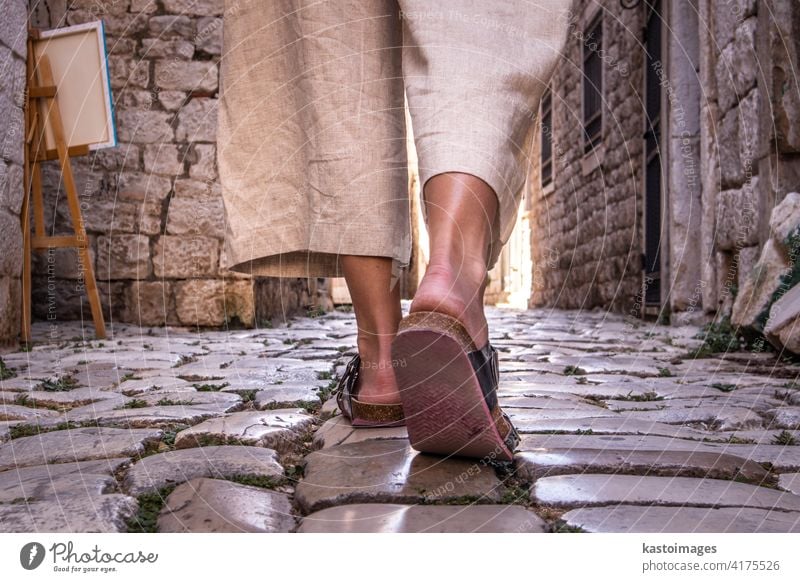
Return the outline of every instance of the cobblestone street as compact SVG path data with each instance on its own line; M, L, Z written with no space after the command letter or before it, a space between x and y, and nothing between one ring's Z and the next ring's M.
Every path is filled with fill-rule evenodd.
M524 436L512 467L479 460L446 458L417 453L409 448L404 429L352 429L338 413L330 393L355 348L355 318L344 310L294 319L279 328L197 333L184 328L140 328L126 324L110 326L108 341L82 341L80 324L35 322L33 351L4 352L0 388L0 532L212 531L285 532L354 531L657 532L800 532L800 366L776 359L775 354L743 351L709 355L696 327L672 327L632 321L601 311L525 311L488 307L492 340L501 353L500 403Z

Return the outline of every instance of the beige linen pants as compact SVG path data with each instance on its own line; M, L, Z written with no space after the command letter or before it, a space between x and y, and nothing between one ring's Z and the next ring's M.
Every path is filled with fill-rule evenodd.
M557 61L567 33L570 0L225 0L218 126L217 159L225 211L226 234L221 261L223 268L251 274L289 277L342 276L340 255L364 255L392 257L395 267L408 265L411 249L405 103L407 99L422 186L431 176L448 171L468 172L484 180L497 194L499 205L490 270L512 231L530 162L530 151L539 101Z

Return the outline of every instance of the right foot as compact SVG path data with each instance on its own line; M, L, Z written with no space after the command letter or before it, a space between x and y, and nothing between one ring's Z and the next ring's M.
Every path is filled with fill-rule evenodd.
M446 314L459 320L471 337L477 349L482 348L488 341L488 326L484 311L483 300L487 277L485 263L476 260L468 269L465 261L460 268L454 267L443 261L432 262L428 267L410 307L410 312L431 311Z

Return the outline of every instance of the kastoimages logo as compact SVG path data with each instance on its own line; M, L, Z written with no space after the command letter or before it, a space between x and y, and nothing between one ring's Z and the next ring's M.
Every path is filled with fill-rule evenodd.
M43 545L37 542L29 542L23 546L20 552L20 560L22 567L28 570L32 570L40 566L44 559L45 555L45 549Z

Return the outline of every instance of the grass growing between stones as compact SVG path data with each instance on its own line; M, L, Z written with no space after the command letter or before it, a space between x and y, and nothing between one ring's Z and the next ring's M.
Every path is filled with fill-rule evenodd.
M263 475L241 474L237 474L230 476L224 478L227 480L243 485L273 490L286 484L286 479Z
M100 426L96 420L89 420L81 422L71 421L62 422L52 426L43 427L37 424L34 425L28 424L15 425L9 428L9 438L12 439L36 435L42 433L81 428L90 427L96 428Z
M156 402L156 406L169 406L186 405L190 405L195 404L190 400L174 400L164 397Z
M587 374L586 370L577 366L571 365L566 365L563 371L563 375L585 375Z
M43 391L67 391L72 390L78 387L78 384L74 377L69 375L66 375L55 378L57 379L47 379L38 384L36 388Z
M161 488L156 492L146 493L137 497L137 501L139 505L139 509L136 515L126 521L127 533L155 533L157 530L157 519L165 503L167 498L177 486L177 484L172 484Z
M787 430L783 430L783 431L775 435L772 440L772 444L788 446L796 446L798 443L792 433Z
M175 440L178 433L183 430L190 427L189 424L179 424L171 425L164 429L163 430L161 441L163 443L170 449L167 450L174 450Z
M14 403L21 406L29 407L35 409L47 409L62 412L66 410L69 410L74 407L94 402L94 400L87 402L77 403L56 403L38 402L31 399L29 395L25 393L21 393L15 398Z
M720 353L735 352L747 349L753 352L765 352L766 342L746 338L731 322L729 316L725 316L717 322L712 322L704 325L701 332L695 335L695 339L703 339L702 344L686 353L683 357L693 359L709 358Z
M1 357L0 359L0 380L4 380L12 378L16 376L16 372L12 369L7 367L5 363Z
M656 391L651 390L640 394L634 394L632 390L624 396L618 396L614 398L614 400L631 401L641 402L658 401L664 400L664 396L659 396Z
M125 409L144 408L150 406L148 402L144 400L140 399L135 399L135 398L120 406L115 408L115 410Z
M331 379L328 385L324 387L317 389L317 395L323 403L329 399L336 389L338 385L338 379Z
M196 383L191 385L198 391L220 391L221 389L230 385L228 382L220 384L198 384Z
M584 530L578 526L574 526L570 525L563 519L559 518L553 522L550 526L550 533L589 533Z

